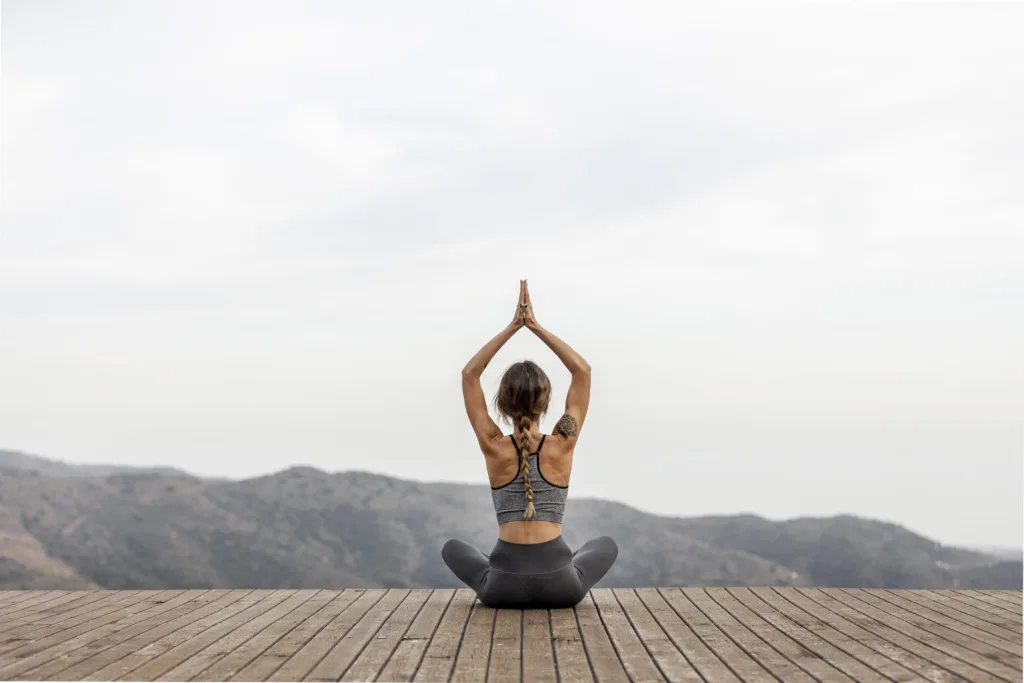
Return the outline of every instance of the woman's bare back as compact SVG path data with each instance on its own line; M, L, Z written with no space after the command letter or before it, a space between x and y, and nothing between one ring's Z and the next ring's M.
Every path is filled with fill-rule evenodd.
M543 444L538 455L538 467L544 479L555 486L568 487L571 476L573 454L575 443L568 443L560 434L546 435L538 432L532 435L531 443ZM499 539L511 543L526 544L547 542L561 535L561 523L539 520L517 520L503 523L499 527ZM494 454L488 454L486 460L489 483L492 488L499 488L508 484L519 475L521 460L513 439L505 439L495 446Z

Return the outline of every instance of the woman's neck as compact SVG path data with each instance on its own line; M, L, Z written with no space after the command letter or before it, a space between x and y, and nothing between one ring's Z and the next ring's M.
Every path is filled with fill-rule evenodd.
M533 422L530 426L528 433L529 434L536 439L538 439L543 435L540 431L539 424L538 422ZM513 428L513 435L517 440L520 435L520 431L517 426Z

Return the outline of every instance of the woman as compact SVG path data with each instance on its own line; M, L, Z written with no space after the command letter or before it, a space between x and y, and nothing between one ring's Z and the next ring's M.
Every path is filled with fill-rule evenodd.
M574 449L588 409L591 377L589 364L561 340L536 322L526 281L520 283L520 299L512 322L471 359L463 370L462 385L466 410L485 459L500 536L489 556L459 539L446 542L441 555L454 574L472 589L486 606L512 608L555 608L576 606L606 573L617 558L617 546L610 537L591 540L574 553L561 536L561 524L570 478ZM523 361L510 366L503 375L494 403L499 415L514 428L507 438L489 415L479 377L500 348L524 326L538 336L566 366L572 377L564 413L549 436L539 432L539 421L548 409L551 389L548 377L533 361Z

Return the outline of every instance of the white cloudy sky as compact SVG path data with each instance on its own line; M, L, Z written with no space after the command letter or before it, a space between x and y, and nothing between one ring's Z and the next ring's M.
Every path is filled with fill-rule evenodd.
M365 469L419 479L483 482L484 470L460 403L459 369L510 318L520 278L529 278L539 320L576 347L595 367L592 409L577 455L573 494L617 499L653 511L683 515L753 512L774 518L849 513L891 520L952 543L1019 545L1022 533L1022 415L1024 411L1024 50L1022 5L805 5L767 10L733 5L713 13L670 2L569 3L103 2L8 0L2 6L2 226L0 230L0 446L73 461L172 464L200 474L248 476L303 463L329 470ZM563 393L569 377L547 349L524 333L503 350L484 378L490 394L504 365L524 357L537 358Z

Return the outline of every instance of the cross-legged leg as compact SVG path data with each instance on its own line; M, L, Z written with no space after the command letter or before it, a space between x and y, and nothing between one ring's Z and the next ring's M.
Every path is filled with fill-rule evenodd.
M607 536L603 536L589 541L579 548L573 555L573 563L580 577L581 585L584 594L592 588L605 575L615 562L619 550L614 540Z
M451 571L464 583L480 595L489 572L489 557L470 544L456 539L452 539L446 542L442 549L442 558Z

